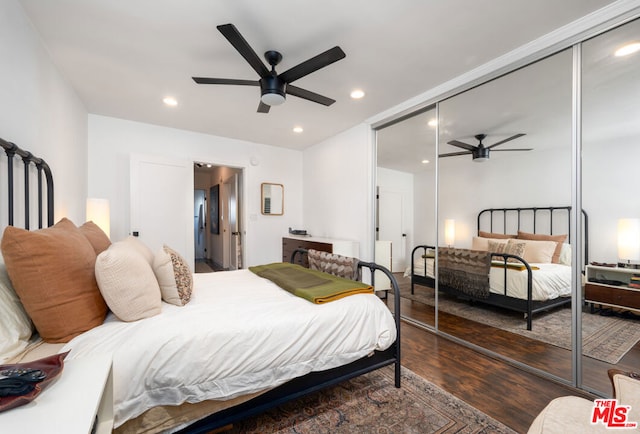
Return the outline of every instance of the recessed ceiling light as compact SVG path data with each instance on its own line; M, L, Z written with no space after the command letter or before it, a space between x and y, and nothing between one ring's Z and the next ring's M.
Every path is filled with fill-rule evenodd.
M428 164L429 162L429 160L427 159L425 159L420 162L423 164Z
M365 92L364 91L359 89L354 89L350 94L351 98L354 99L360 99L364 97L365 96Z
M305 130L300 126L296 126L293 128L293 132L297 133L301 133Z
M437 120L438 119L433 118L428 121L428 126L432 127L436 127L438 123Z
M629 55L634 53L640 51L640 42L635 42L623 46L615 51L615 56L619 57Z
M178 104L177 100L175 98L171 97L165 97L164 99L163 97L163 102L165 105L172 106L177 106Z

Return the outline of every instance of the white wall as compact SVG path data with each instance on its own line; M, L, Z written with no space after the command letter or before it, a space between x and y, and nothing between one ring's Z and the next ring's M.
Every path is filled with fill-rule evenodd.
M246 208L244 213L245 249L245 266L281 260L281 237L287 233L288 226L302 226L302 152L260 144L96 115L89 115L88 167L89 171L88 188L89 196L109 198L111 206L111 232L113 240L123 239L130 232L129 181L129 157L131 153L150 155L193 161L201 161L223 166L245 168L244 196ZM260 186L262 182L283 183L285 190L285 212L283 216L264 216L260 214ZM184 193L193 198L193 191Z
M358 241L360 245L360 258L367 261L373 260L373 165L372 133L370 126L366 124L361 124L307 149L303 153L304 171L302 181L304 188L304 227L312 236Z
M17 0L3 0L0 4L0 57L3 61L0 71L0 137L44 159L52 169L54 176L55 219L66 216L78 224L84 223L87 176L86 166L87 156L87 111L73 90L59 73L42 45L38 34L31 25ZM7 225L5 177L0 182L3 187L0 191L3 212L0 216L0 227ZM23 177L22 172L16 172L16 183L20 184ZM16 193L16 200L20 201L23 196ZM21 217L14 224L23 225ZM23 212L16 210L16 218ZM6 166L4 156L0 160Z

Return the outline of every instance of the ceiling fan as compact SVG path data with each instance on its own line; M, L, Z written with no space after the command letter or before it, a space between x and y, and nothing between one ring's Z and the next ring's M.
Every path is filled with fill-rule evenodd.
M218 25L217 28L258 74L260 76L259 80L228 79L222 78L191 77L197 84L215 84L261 86L261 98L257 112L262 113L268 113L271 106L284 103L287 94L328 106L336 101L319 94L291 85L290 83L346 57L346 55L338 45L295 66L282 73L276 73L275 67L282 59L282 54L277 51L272 50L265 52L264 56L271 67L270 71L233 24Z
M519 133L489 146L484 146L483 141L487 136L486 134L478 134L474 136L479 142L477 146L472 145L456 140L449 141L448 144L464 149L465 151L442 154L438 157L447 157L471 154L474 161L479 162L487 161L489 159L491 151L531 151L533 148L507 149L493 149L496 147L510 141L525 135L524 133Z

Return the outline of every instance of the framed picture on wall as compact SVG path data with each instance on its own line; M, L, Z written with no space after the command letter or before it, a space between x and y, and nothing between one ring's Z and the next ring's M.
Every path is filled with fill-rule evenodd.
M219 234L219 209L220 211L219 202L219 183L217 185L210 187L210 213L209 213L211 221L210 224L210 230L211 234Z

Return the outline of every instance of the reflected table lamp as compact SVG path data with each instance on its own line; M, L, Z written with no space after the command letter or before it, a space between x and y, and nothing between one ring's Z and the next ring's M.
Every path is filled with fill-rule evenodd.
M451 219L446 219L444 223L444 238L445 244L449 247L453 247L453 246L455 242L455 220Z
M632 218L618 219L618 226L617 230L618 234L618 256L619 262L617 266L629 268L638 268L638 263L640 260L640 219Z

